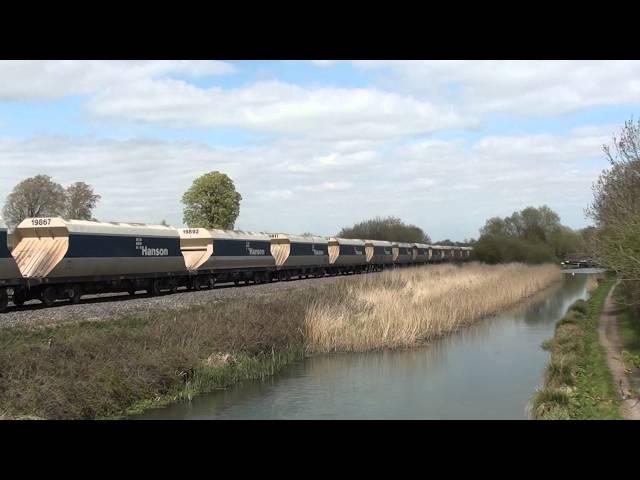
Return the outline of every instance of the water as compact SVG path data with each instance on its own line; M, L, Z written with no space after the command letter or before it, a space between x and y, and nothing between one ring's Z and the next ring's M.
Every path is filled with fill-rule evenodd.
M587 297L586 286L587 275L566 275L562 283L513 311L482 321L457 333L415 349L357 354L320 355L292 365L267 381L247 381L226 390L195 397L193 401L151 411L139 418L150 419L527 419L526 408L530 398L542 381L543 370L548 360L548 353L541 349L541 343L552 336L555 324L575 300Z

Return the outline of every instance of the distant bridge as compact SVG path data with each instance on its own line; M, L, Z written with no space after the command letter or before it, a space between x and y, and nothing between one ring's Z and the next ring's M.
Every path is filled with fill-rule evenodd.
M592 268L599 267L595 259L587 254L581 254L571 254L567 255L562 263L563 266L575 267L580 268Z

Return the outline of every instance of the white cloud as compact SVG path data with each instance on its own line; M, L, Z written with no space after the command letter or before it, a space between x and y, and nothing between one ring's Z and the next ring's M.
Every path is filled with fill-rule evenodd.
M366 159L366 164L336 170L335 165L345 154L337 150L345 143L276 141L272 146L226 149L188 143L134 140L124 141L39 137L26 140L0 139L0 200L4 199L17 182L30 176L45 172L64 185L79 180L90 182L103 197L95 215L101 220L155 222L164 219L175 225L182 225L180 198L194 178L208 171L219 170L230 175L243 197L238 227L246 230L295 232L311 231L326 235L335 234L341 227L377 215L394 215L421 226L434 237L460 239L477 235L477 230L488 217L509 214L528 205L548 204L559 212L565 223L576 227L586 224L581 213L590 200L590 186L606 163L601 153L600 144L609 141L609 128L584 128L565 135L546 135L492 136L467 146L461 142L425 141L392 147L363 143L360 153L351 147L347 157ZM315 168L292 168L309 166L310 158ZM279 162L291 168L276 168Z
M437 108L427 101L419 101L412 97L370 88L303 87L278 81L263 81L234 89L200 88L184 81L163 78L121 83L103 90L89 101L88 109L99 117L160 124L169 127L236 127L289 135L304 135L327 139L349 141L364 139L388 138L412 134L427 133L448 128L461 128L477 125L476 119L461 116L449 108Z
M429 98L437 98L444 103L460 106L470 113L493 112L504 112L521 115L533 115L538 116L562 114L593 106L635 104L640 103L640 61L478 61L360 61L354 62L357 67L367 70L376 70L390 72L387 83L395 86L396 91L405 91Z
M259 192L259 195L268 200L282 200L287 199L293 196L293 192L289 189L283 189L279 190L270 190Z
M56 98L69 95L88 95L84 107L94 120L116 120L126 131L134 121L145 125L160 125L175 129L231 127L269 134L264 145L233 148L218 148L192 143L133 140L125 141L37 136L24 140L0 138L0 202L20 179L45 172L64 184L79 180L93 184L103 198L96 214L100 219L181 223L180 197L196 176L215 169L232 176L244 198L238 227L246 229L334 234L343 226L376 215L394 215L424 227L435 238L462 238L474 235L487 217L510 214L515 209L546 203L555 208L569 225L583 226L582 212L590 198L590 185L605 165L600 148L620 126L582 126L565 135L553 134L498 135L486 133L475 141L431 139L431 132L476 128L493 112L529 116L554 115L592 106L640 103L640 62L514 62L502 61L356 62L357 68L374 72L378 87L354 88L317 84L301 86L276 80L262 80L230 88L206 87L188 81L193 78L234 73L235 66L217 61L109 61L29 62L0 62L0 101ZM333 61L313 61L319 67L328 67Z
M315 66L322 67L328 67L332 66L337 62L334 60L313 60L311 61Z
M352 188L353 184L349 182L341 181L334 182L324 182L320 184L314 185L308 185L295 187L295 190L305 192L328 192L343 191Z
M231 64L213 61L8 61L0 63L0 99L56 98L71 95L89 95L86 107L95 117L160 125L175 128L212 128L227 127L256 130L262 132L354 142L431 132L448 128L463 128L479 124L476 119L461 116L450 108L436 108L431 102L374 88L345 88L325 86L303 87L275 80L258 82L230 89L217 87L203 88L181 78L224 74L236 71Z
M148 80L160 77L176 75L191 77L198 77L233 73L236 69L230 64L219 61L109 61L102 60L60 61L14 61L0 61L0 100L49 99L72 95L85 95L112 88L116 85Z

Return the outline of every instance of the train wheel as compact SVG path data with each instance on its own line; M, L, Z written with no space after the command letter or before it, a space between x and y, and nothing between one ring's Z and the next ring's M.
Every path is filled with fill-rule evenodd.
M56 291L54 287L48 286L50 287L46 287L42 294L42 298L41 299L43 303L46 307L50 307L55 303L56 299Z
M177 282L174 278L170 282L170 293L172 294L176 294L178 289Z
M149 293L153 296L157 296L161 295L160 282L159 280L152 280L150 289Z
M82 293L82 290L80 285L78 284L74 284L69 292L69 297L72 303L75 304L79 304Z
M130 296L134 296L136 293L137 289L134 282L130 280L125 280L122 285L122 287L123 291L127 292Z
M22 306L26 300L26 294L20 289L16 290L14 290L14 295L13 293L12 301L15 306Z
M5 289L1 289L3 290L0 290L0 312L5 312L7 308L8 304L8 295Z
M215 276L211 275L208 278L208 285L210 289L214 289L216 281Z

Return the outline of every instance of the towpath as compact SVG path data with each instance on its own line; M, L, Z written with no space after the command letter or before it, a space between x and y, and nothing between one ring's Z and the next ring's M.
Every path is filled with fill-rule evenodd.
M613 297L613 293L619 282L617 282L615 286L611 289L606 299L604 307L600 317L599 328L599 338L606 351L608 365L613 375L615 384L618 388L623 400L622 410L625 419L640 420L640 392L633 390L627 377L622 355L623 346L618 332L617 317L617 307Z

